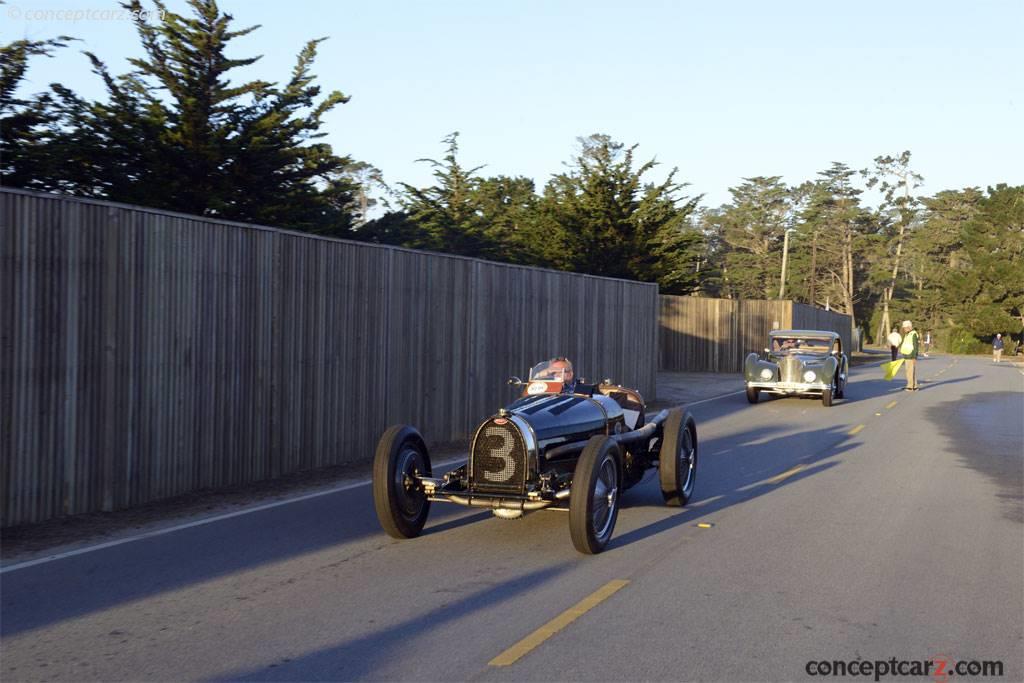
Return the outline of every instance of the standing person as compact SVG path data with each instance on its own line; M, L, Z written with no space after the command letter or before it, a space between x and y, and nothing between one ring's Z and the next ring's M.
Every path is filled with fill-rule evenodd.
M901 324L904 334L899 348L900 354L904 361L906 368L907 385L904 390L911 391L919 390L916 379L916 362L919 351L919 336L910 320L906 320Z
M1001 357L1004 346L1004 343L1001 336L1001 333L997 333L993 342L993 361L998 364L1001 360Z
M888 335L887 340L890 344L891 360L894 361L898 359L898 349L902 341L902 338L896 327L893 327L892 332Z
M923 342L923 350L921 355L924 357L929 357L928 352L930 351L931 341L931 332L930 330L926 332Z

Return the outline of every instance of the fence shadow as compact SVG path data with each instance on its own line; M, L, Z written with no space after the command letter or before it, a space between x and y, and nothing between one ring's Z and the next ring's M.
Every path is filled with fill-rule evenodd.
M3 573L3 618L0 622L0 635L4 638L153 596L331 548L344 552L344 546L375 536L386 542L373 511L371 488L367 486L289 504L291 514L284 514L276 507L208 524L189 528L55 561L44 567L30 567ZM488 513L466 515L464 508L450 505L433 505L424 534L442 534L487 518Z

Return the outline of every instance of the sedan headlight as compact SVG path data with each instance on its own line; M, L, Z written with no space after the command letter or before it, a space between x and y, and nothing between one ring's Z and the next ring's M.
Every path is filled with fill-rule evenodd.
M770 380L774 377L774 372L768 368L763 368L760 373L761 378L765 380Z
M817 377L816 373L812 370L807 370L803 375L804 381L810 383L815 381Z

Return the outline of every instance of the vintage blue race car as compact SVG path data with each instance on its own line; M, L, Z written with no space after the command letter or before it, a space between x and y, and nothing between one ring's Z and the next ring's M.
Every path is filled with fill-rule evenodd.
M373 490L376 513L385 531L395 538L411 538L421 534L432 500L490 509L496 516L513 519L527 512L549 508L568 508L571 539L578 551L591 555L604 549L611 537L618 514L620 493L639 482L647 469L657 467L663 497L667 505L684 506L693 495L697 463L697 432L694 418L680 407L662 411L646 420L646 405L638 392L606 381L594 385L575 378L569 362L562 357L533 366L526 382L514 376L508 383L523 387L521 397L482 422L474 432L468 462L435 478L424 439L412 425L393 425L381 436L374 459Z

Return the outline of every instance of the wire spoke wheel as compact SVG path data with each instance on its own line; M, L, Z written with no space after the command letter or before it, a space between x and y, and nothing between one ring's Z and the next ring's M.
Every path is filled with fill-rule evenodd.
M593 526L596 536L603 538L609 535L609 527L616 509L618 492L617 481L617 468L612 456L606 456L599 466L599 471L596 480L593 495Z
M615 441L605 435L591 437L577 462L573 477L570 499L570 532L574 545L580 553L593 554L601 552L612 537L619 507L618 499L621 481L620 450Z
M691 498L694 491L698 461L698 444L695 420L691 415L679 407L670 412L663 425L664 437L659 453L659 481L663 497L668 506L684 506Z

